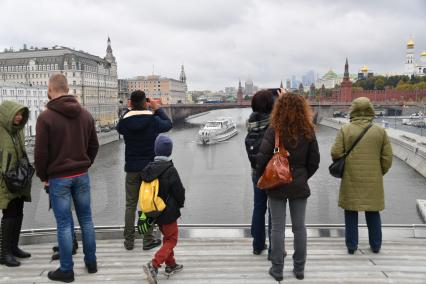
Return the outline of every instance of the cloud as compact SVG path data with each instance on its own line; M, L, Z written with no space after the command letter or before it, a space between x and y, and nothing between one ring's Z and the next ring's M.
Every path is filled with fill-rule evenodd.
M0 0L2 15L0 19L0 50L11 47L20 48L24 43L39 47L61 45L83 50L99 56L104 56L107 36L111 36L113 50L117 59L120 77L130 77L155 73L174 78L178 78L181 63L185 65L190 89L221 89L227 86L237 86L239 78L243 80L251 78L255 84L264 87L275 86L293 74L300 76L311 69L323 74L330 68L342 73L345 57L349 58L352 73L365 63L376 72L402 72L405 55L405 43L411 33L416 41L416 54L426 49L426 38L423 31L426 21L426 1L414 0L409 2L395 0L319 1L247 0L183 0L179 1L167 0L148 1L144 0L115 1L111 0L43 0L39 1L21 0Z

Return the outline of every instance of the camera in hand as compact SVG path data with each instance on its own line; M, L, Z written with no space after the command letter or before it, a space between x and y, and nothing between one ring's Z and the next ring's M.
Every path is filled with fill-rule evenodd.
M146 98L146 102L149 103L150 103L150 99L148 98Z

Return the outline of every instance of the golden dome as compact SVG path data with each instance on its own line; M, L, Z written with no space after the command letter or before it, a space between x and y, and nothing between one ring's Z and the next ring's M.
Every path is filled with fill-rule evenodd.
M367 73L369 69L368 70L368 66L364 64L362 68L361 69L362 74L363 73Z
M413 39L410 38L407 43L407 48L414 48L414 43Z
M426 57L426 51L424 51L421 53L421 57Z

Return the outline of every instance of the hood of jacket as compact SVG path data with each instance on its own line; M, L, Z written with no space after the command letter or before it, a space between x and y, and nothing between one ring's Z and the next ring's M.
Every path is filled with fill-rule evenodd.
M54 99L48 102L47 107L47 108L56 112L68 118L73 119L78 117L79 116L82 109L81 105L80 105L75 97L71 95L65 95Z
M0 124L10 133L15 133L18 131L22 130L27 122L29 117L29 112L28 108L18 103L11 101L4 101L0 106ZM14 118L19 111L22 111L23 118L20 124L18 125L14 125L13 122Z
M143 170L141 174L142 180L149 182L157 178L173 165L172 161L168 161L156 160L157 161L150 162Z
M252 112L247 122L247 128L248 132L253 131L251 130L256 130L256 128L267 128L269 124L270 120L270 114L261 113L257 112Z
M146 128L151 124L152 120L147 118L152 117L153 113L152 111L148 110L130 110L124 115L123 119L123 123L125 123L126 127L131 130L141 130Z
M365 120L370 122L374 119L375 114L373 106L368 98L364 97L359 97L353 101L350 110L350 121L352 122L356 121Z

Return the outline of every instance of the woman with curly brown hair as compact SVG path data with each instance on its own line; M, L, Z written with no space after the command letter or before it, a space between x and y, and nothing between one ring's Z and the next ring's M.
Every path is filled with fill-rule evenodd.
M272 266L268 273L277 281L281 281L283 277L284 259L284 235L287 200L288 200L294 237L293 272L297 279L303 279L306 259L306 246L307 240L305 218L307 199L310 195L308 180L316 171L319 166L320 156L310 107L304 98L298 94L292 93L281 94L275 105L271 117L271 124L264 136L257 158L257 175L261 177L268 162L273 154L275 137L275 133L279 133L280 142L290 154L288 158L294 180L288 184L267 190L272 222L272 247L271 258Z

